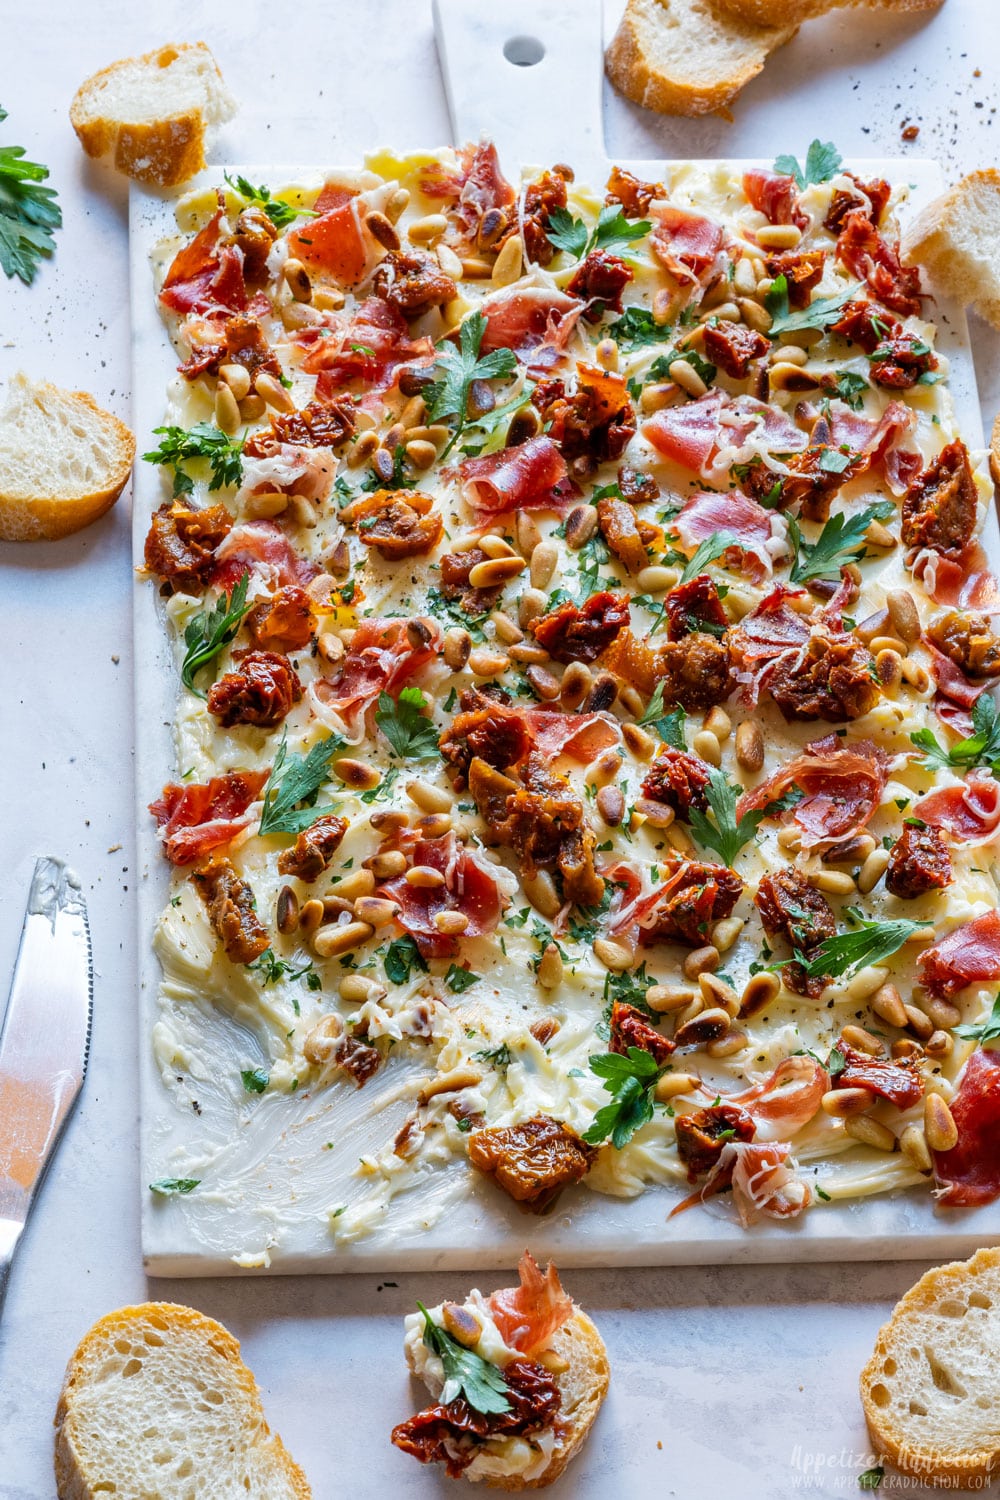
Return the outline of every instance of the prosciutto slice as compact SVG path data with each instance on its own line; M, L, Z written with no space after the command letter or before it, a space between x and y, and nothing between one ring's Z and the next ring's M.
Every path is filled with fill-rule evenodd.
M800 452L808 446L809 436L784 414L747 395L732 398L720 390L712 390L696 400L656 412L642 427L643 434L664 457L714 485L727 484L731 466L760 456L767 462L772 455ZM776 473L786 472L780 462L770 459Z
M353 286L362 280L368 268L369 248L362 225L358 206L366 201L359 195L334 185L326 185L315 204L316 216L289 233L287 241L289 255L326 274L343 286Z
M329 497L337 464L329 449L288 443L280 443L275 454L260 458L245 458L243 480L236 497L237 505L255 493L280 491L315 501L323 501Z
M643 433L662 456L692 472L700 473L717 447L718 417L725 400L724 392L713 390L694 401L678 406L665 408L653 415L642 427Z
M172 311L185 315L193 313L204 314L221 310L228 312L244 311L247 306L247 296L243 273L243 252L234 245L219 244L224 211L220 208L213 217L175 257L167 271L159 296L161 303Z
M436 620L420 617L421 634L426 634L426 645L414 645L407 632L408 621L404 619L366 619L360 624L335 678L318 680L310 688L320 703L334 710L354 732L360 728L362 716L376 701L383 691L395 697L411 678L436 657L441 643L441 630Z
M432 887L413 886L402 875L380 885L375 893L398 903L396 922L410 935L424 958L455 956L461 951L459 937L439 931L433 918L444 912L460 912L468 919L461 940L482 936L495 929L507 903L492 869L483 858L466 850L451 833L434 840L412 839L404 842L412 864L434 869L444 876L444 885Z
M794 597L804 597L804 591L779 584L753 610L740 621L736 637L736 645L744 662L753 665L773 660L790 649L798 649L809 639L810 629L808 617L790 608L788 601Z
M994 1201L1000 1193L1000 1052L985 1047L971 1054L962 1074L957 1094L951 1102L950 1109L958 1131L958 1142L951 1150L934 1152L934 1167L938 1202L942 1207L955 1208L979 1206Z
M362 380L367 388L381 391L391 385L398 367L405 363L427 364L433 358L433 342L428 338L411 339L403 315L384 299L372 295L361 304L352 318L335 320L333 326L309 327L295 335L295 341L308 349L302 360L302 368L306 373L319 375L315 399L326 400L351 380Z
M913 815L926 823L940 828L967 847L979 847L995 842L1000 828L1000 783L990 774L982 772L970 775L962 785L937 789L916 803L913 809Z
M156 818L166 857L175 865L186 865L194 862L212 850L228 843L249 825L252 817L248 810L258 797L270 773L264 772L231 772L204 783L186 785L168 784L163 790L161 797L149 805L149 810Z
M750 204L765 216L770 224L792 224L801 229L806 228L810 219L799 207L797 184L794 178L765 169L751 168L743 175L743 190Z
M497 453L465 460L457 466L464 494L480 519L492 518L515 509L547 509L560 511L571 497L567 465L557 445L548 436L540 435L517 447L500 449Z
M934 994L947 999L970 984L990 982L1000 979L1000 914L993 910L962 924L920 955L918 962L921 981Z
M536 1351L545 1347L557 1331L573 1314L573 1303L562 1288L556 1267L550 1261L544 1276L531 1253L525 1250L519 1265L520 1286L495 1291L489 1299L489 1308L497 1328L506 1344L530 1357Z
M523 716L533 740L533 747L548 763L564 753L586 765L602 751L621 742L621 733L618 720L608 712L574 714L538 709L525 711Z
M841 842L861 832L879 806L890 763L881 749L868 739L846 744L833 734L807 745L803 753L789 761L764 782L738 799L737 820L749 811L766 807L794 786L805 794L793 809L792 818L801 831L803 849L811 850Z
M978 542L972 541L959 560L948 558L928 548L919 552L913 561L911 569L937 604L990 612L1000 612L1000 586L989 568L985 553Z
M231 589L243 574L249 572L258 575L270 589L293 584L306 585L320 572L319 568L296 554L288 539L276 523L269 521L252 521L233 527L216 550L210 582L220 588Z
M812 1119L819 1109L823 1095L830 1087L829 1076L825 1068L808 1055L785 1058L765 1080L735 1095L727 1095L729 1102L740 1105L752 1115L757 1127L755 1140L787 1141Z
M789 1161L791 1149L787 1142L744 1141L725 1141L719 1158L702 1187L674 1209L671 1216L728 1188L732 1189L732 1199L742 1227L749 1227L764 1217L783 1218L795 1217L807 1207L811 1199L811 1189L797 1177Z
M649 237L650 246L654 255L669 273L680 281L695 284L712 268L723 242L723 226L708 218L672 205L666 204L653 209L654 225Z
M483 301L479 309L487 320L480 347L482 355L501 348L511 349L529 369L541 371L550 368L560 360L585 306L583 301L556 289L543 286L530 286L500 293Z
M727 550L727 558L749 577L758 582L773 572L773 553L786 551L787 525L781 513L769 511L737 490L723 493L705 491L693 495L670 524L685 548L693 552L699 543L716 533L728 531L736 538L737 545Z

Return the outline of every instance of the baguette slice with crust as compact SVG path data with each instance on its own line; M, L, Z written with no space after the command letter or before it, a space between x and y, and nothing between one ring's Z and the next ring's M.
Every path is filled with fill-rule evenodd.
M606 70L611 81L625 96L646 107L664 113L694 116L713 112L728 113L727 107L736 94L761 71L769 54L796 34L795 23L764 27L732 15L716 0L628 0L623 19L606 53Z
M939 9L945 0L719 0L720 4L733 15L747 21L763 26L793 23L797 24L839 8L860 8L894 14L924 12Z
M926 268L933 283L946 294L975 309L984 319L1000 329L1000 172L993 168L973 172L923 210L904 231L901 254L906 263L917 263Z
M69 115L74 129L88 156L109 158L118 170L146 185L165 187L183 183L204 167L207 134L233 116L237 106L207 45L198 43L165 46L147 54L113 63L83 82L74 97Z
M0 541L26 541L61 538L93 522L114 504L128 480L135 454L135 441L128 428L85 393L66 391L46 382L35 383L20 372L10 380L7 405L0 415Z
M903 1472L919 1476L925 1483L977 1488L1000 1468L1000 1248L979 1250L970 1260L941 1266L926 1273L898 1303L889 1322L880 1330L873 1356L862 1372L860 1386L866 1420L874 1449Z
M71 1358L56 1415L55 1464L58 1500L93 1500L110 1495L133 1500L312 1500L305 1476L267 1426L254 1377L241 1360L239 1343L221 1325L189 1308L167 1303L148 1303L115 1311L95 1323Z

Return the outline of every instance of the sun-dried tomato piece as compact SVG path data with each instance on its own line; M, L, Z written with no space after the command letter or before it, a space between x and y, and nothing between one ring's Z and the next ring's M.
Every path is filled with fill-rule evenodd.
M561 1394L551 1375L541 1366L522 1358L515 1358L504 1367L503 1374L509 1408L506 1412L485 1414L471 1408L461 1396L446 1405L433 1404L393 1429L392 1440L394 1445L425 1463L443 1462L449 1477L458 1479L480 1451L480 1440L500 1436L523 1436L555 1425L562 1402Z
M767 674L766 688L787 721L823 719L838 724L855 719L871 711L880 696L880 685L872 653L852 636L815 631L800 653L788 660L779 659Z
M642 219L648 212L650 205L654 200L667 198L667 193L663 184L646 182L621 167L613 166L607 184L606 204L621 203L626 219Z
M737 1105L717 1104L677 1116L675 1126L678 1156L687 1169L689 1182L694 1183L698 1177L710 1171L718 1161L725 1143L730 1140L749 1141L754 1138L756 1126L752 1116Z
M481 694L465 691L461 696L462 712L458 713L440 739L439 747L444 758L466 774L472 760L477 757L493 768L502 771L522 761L532 748L532 737L524 720L499 704L493 704Z
M837 322L831 325L831 331L862 348L867 353L871 355L883 340L897 338L902 332L902 325L886 311L870 301L851 300L842 307Z
M315 628L315 621L311 599L306 590L297 585L290 585L279 589L268 599L261 601L249 611L244 622L254 647L261 650L285 652L304 649L311 641Z
M687 583L675 585L664 598L666 631L669 640L681 640L694 633L704 632L721 638L728 627L728 622L716 584L708 574L700 574Z
M891 185L881 178L865 181L850 173L845 173L855 184L856 190L837 188L832 195L830 207L823 226L834 233L840 233L848 215L856 212L865 214L874 225L878 225L891 195Z
M902 502L902 540L905 547L929 548L946 556L958 558L972 539L976 528L978 495L967 450L959 438L945 447L933 462L918 474L907 489Z
M916 384L922 375L937 368L938 362L930 346L911 333L902 333L880 343L870 355L872 380L880 386L893 389L907 389Z
M822 249L808 252L787 251L769 256L765 262L768 274L771 278L786 277L789 306L794 309L802 309L809 305L812 291L822 279L826 254Z
M594 662L630 620L628 596L602 591L593 595L581 606L568 600L529 624L529 631L554 660L566 663L573 661Z
M279 230L260 206L248 206L238 215L233 234L233 242L243 253L243 276L246 283L258 283L264 281L267 275L267 260Z
M623 499L632 505L655 502L660 496L659 487L652 475L641 473L628 464L621 464L617 473L618 488Z
M641 918L639 926L639 941L641 946L651 946L661 942L682 942L694 947L706 943L710 925L731 915L743 889L743 883L739 876L725 866L693 860L677 860L660 865L660 876L664 892Z
M745 379L749 372L751 362L764 356L771 349L770 341L762 334L740 324L720 320L705 325L704 348L706 357L734 379Z
M547 233L552 213L558 209L565 209L567 202L567 179L555 168L527 185L521 219L521 232L528 260L543 266L549 265L556 254L556 248L549 239Z
M852 1047L841 1038L836 1044L834 1051L839 1055L839 1059L831 1054L830 1067L836 1088L863 1088L901 1109L909 1109L920 1100L924 1091L922 1079L915 1069L915 1064L908 1060L897 1060L882 1056L873 1056ZM838 1061L843 1062L843 1067L837 1070Z
M611 1014L609 1051L626 1056L630 1048L637 1048L651 1055L658 1064L662 1065L677 1048L672 1039L663 1036L650 1024L638 1008L621 1001L613 1001Z
M649 560L647 547L662 536L661 528L636 516L634 509L624 501L606 495L597 504L599 529L609 549L623 564L629 573L636 574L647 565Z
M932 890L945 888L952 880L951 860L940 829L934 826L919 827L914 824L905 824L899 837L890 850L885 880L886 889L893 895L903 899L913 899Z
M851 273L863 277L875 295L885 306L902 315L920 314L922 305L920 289L921 281L919 268L902 266L898 253L883 237L864 213L855 211L847 215L837 241L837 257Z
M336 815L329 814L320 817L308 828L300 832L293 847L285 850L278 856L278 871L307 883L314 881L325 871L349 827L347 820Z
M927 629L927 635L931 642L967 676L976 679L991 677L1000 674L1000 636L993 629L993 616L977 612L952 610L932 622Z
M228 859L214 860L203 868L192 872L191 877L207 909L210 923L232 963L247 964L254 961L269 947L269 938L257 915L251 886L238 876Z
M651 766L641 785L642 795L649 799L672 807L679 818L686 821L691 807L703 810L707 807L706 790L709 784L709 767L700 758L666 745L661 751Z
M728 641L704 632L695 632L678 641L668 641L655 652L655 671L657 679L664 682L663 702L665 707L680 705L689 711L706 710L726 702L735 686Z
M301 446L339 448L355 433L356 407L352 397L344 395L330 401L312 402L302 409L288 413L270 413L270 430L264 429L252 435L243 447L247 457L267 457L275 455L281 443L289 443Z
M568 293L585 300L588 305L582 316L590 323L598 323L607 311L622 311L621 294L624 288L634 278L631 269L620 257L606 250L594 249L582 261L567 287Z
M352 525L363 544L375 548L385 558L392 560L428 553L438 543L443 531L443 521L439 512L435 510L433 497L418 491L396 491L381 489L355 501L342 514Z
M469 580L472 569L479 563L487 560L488 554L480 548L476 547L463 552L445 554L440 561L440 592L446 600L458 602L465 613L474 618L485 614L494 606L502 591L502 585L486 588L473 587Z
M546 1115L539 1115L513 1126L491 1127L472 1133L469 1139L469 1158L475 1168L490 1178L513 1199L535 1213L543 1213L563 1189L580 1181L590 1169L598 1153L561 1121Z
M144 557L146 567L156 574L176 592L194 593L203 588L214 561L214 552L232 528L232 519L225 507L218 505L199 510L190 509L176 502L163 504L154 514L145 542Z
M567 461L587 460L587 467L592 469L602 462L620 458L636 430L636 418L624 376L582 362L577 368L577 390L569 397L557 392L542 404L537 388L533 398L546 423L548 434L559 446Z
M792 868L765 875L761 880L754 899L765 931L770 938L781 938L795 951L810 959L822 943L836 934L836 919L826 898L810 884L800 870ZM797 993L815 997L821 994L829 980L824 976L807 976L801 963L793 961L784 966L782 973L787 987Z
M435 258L422 252L389 251L376 268L373 279L373 292L400 311L409 320L413 320L434 308L450 302L457 296L458 290L456 283L442 272Z
M272 651L250 650L234 654L239 664L235 671L224 674L209 690L207 703L209 712L225 727L245 724L268 729L282 722L292 707L302 696L302 688L297 674L286 656Z

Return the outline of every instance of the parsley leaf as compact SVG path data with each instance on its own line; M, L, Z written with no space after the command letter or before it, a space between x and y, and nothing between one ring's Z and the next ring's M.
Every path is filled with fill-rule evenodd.
M270 1081L268 1071L259 1067L251 1070L241 1070L241 1079L245 1092L261 1094L267 1089Z
M978 1042L982 1045L1000 1038L1000 994L994 1000L990 1014L983 1023L975 1024L965 1024L954 1026L953 1031L954 1035L964 1040L973 1040Z
M454 964L451 964L445 976L445 982L448 988L454 993L461 993L479 981L481 976L467 969Z
M461 447L462 453L473 456L496 451L505 444L506 434L504 430L517 412L523 410L529 403L535 385L526 381L520 392L487 412L467 420L463 432L464 441Z
M862 375L849 371L839 371L836 377L836 393L851 409L856 411L862 408L864 393L870 389L869 383Z
M205 696L194 684L195 674L220 654L223 649L235 639L242 621L250 607L246 598L249 579L249 573L243 573L229 594L222 592L213 607L196 613L185 627L184 636L186 651L181 670L181 677L184 685L201 697Z
M706 789L706 799L715 821L711 821L705 811L692 807L689 812L691 830L700 844L717 852L726 866L732 867L736 856L745 844L753 839L760 823L766 815L767 809L755 809L745 813L737 822L736 815L737 800L744 790L740 785L730 782L724 770L712 767L709 771L709 783Z
M333 810L331 805L319 807L315 805L319 787L327 780L330 760L344 747L345 741L337 735L330 735L316 743L304 757L296 753L287 753L287 729L282 736L263 795L264 806L258 831L261 835L280 832L297 834L310 826L319 817Z
M659 681L656 685L649 702L641 718L637 721L640 726L654 728L666 744L678 750L687 750L684 732L686 713L682 706L678 706L668 712L664 710L664 681Z
M438 588L432 587L427 590L426 606L431 613L438 617L450 619L467 630L474 641L483 642L486 638L483 626L489 618L489 610L474 615L466 611L459 600L446 598Z
M925 765L931 768L954 768L965 769L984 764L1000 770L1000 713L990 692L983 692L971 709L974 733L971 737L961 740L949 749L943 748L929 729L921 729L910 736L912 743L923 751Z
M651 1055L639 1048L630 1047L626 1056L615 1053L593 1055L589 1059L591 1070L604 1080L603 1088L612 1095L612 1102L599 1110L583 1138L589 1144L598 1145L610 1137L612 1146L617 1150L623 1149L639 1129L653 1118L653 1090L664 1069L659 1067Z
M739 545L737 537L727 529L713 533L700 543L694 554L686 563L679 579L679 586L688 583L701 574L707 565L716 560L729 548Z
M551 242L578 260L595 248L610 250L622 249L647 235L652 226L649 220L628 221L618 203L602 207L596 224L589 236L584 221L573 217L565 208L556 209L550 214L546 234Z
M427 707L427 700L419 687L403 687L396 700L387 692L380 693L375 716L375 722L399 759L427 760L436 757L438 752L438 731L422 710Z
M824 577L837 578L845 564L858 561L865 556L864 536L870 524L876 520L882 521L896 511L891 501L878 501L850 518L843 513L830 516L814 544L806 542L794 517L788 519L789 534L793 544L794 556L790 572L790 582L797 583Z
M256 187L245 177L239 174L233 179L227 172L224 179L234 191L248 202L259 206L279 231L285 229L298 217L313 218L317 216L313 210L297 207L280 199L274 199L268 187L264 186Z
M419 972L427 972L428 966L420 952L413 937L408 934L395 940L388 945L383 958L383 966L387 979L394 984L403 984L408 980L413 969Z
M417 1305L424 1319L423 1342L429 1351L441 1360L445 1377L445 1384L439 1400L445 1405L460 1396L475 1410L484 1414L501 1414L510 1411L510 1402L506 1393L508 1388L501 1370L455 1340L445 1330L434 1323L424 1305L418 1301Z
M772 339L779 334L813 328L824 328L835 320L843 305L856 295L859 287L855 284L843 292L814 299L804 309L790 310L788 296L787 277L782 273L774 281L765 298L765 306L772 316L772 322L768 333Z
M174 495L191 492L192 484L189 476L178 466L192 459L208 459L211 475L208 487L210 491L240 484L243 477L243 439L233 439L212 423L202 421L188 430L176 425L156 427L153 434L162 435L158 448L144 454L143 459L154 464L171 466L174 470Z
M794 156L787 154L780 155L774 161L773 170L780 174L790 176L794 179L800 191L809 185L825 182L838 173L842 164L842 157L833 143L814 139L808 148L804 170Z
M0 146L0 265L8 277L18 276L26 286L34 279L40 257L50 256L55 248L53 231L62 226L62 215L54 188L39 186L50 175L47 167L26 159L23 146ZM7 113L0 107L0 123L7 118Z
M900 919L888 922L870 921L856 918L858 925L856 930L825 939L815 952L808 958L797 951L795 956L808 977L852 977L859 969L878 964L896 953L916 932L924 930L929 924Z
M858 1485L861 1490L875 1491L882 1485L885 1472L883 1465L878 1465L862 1472L858 1478Z
M557 248L565 251L576 259L582 258L587 244L588 235L584 220L575 218L566 208L556 208L550 213L546 230L547 237Z
M656 323L651 312L647 309L635 306L625 307L623 315L609 326L608 333L622 348L627 350L643 346L669 341L673 334L673 327Z
M475 1060L487 1062L499 1070L505 1070L510 1064L512 1060L510 1049L507 1043L502 1043L496 1047L489 1049L484 1049L473 1054Z
M149 1184L149 1190L161 1196L183 1195L192 1192L200 1183L200 1179L178 1178L161 1178Z
M449 453L466 425L469 396L473 382L508 376L515 372L517 364L516 357L511 349L498 349L480 358L479 352L488 321L483 313L479 310L465 319L460 326L458 347L448 341L439 346L440 353L431 371L438 379L425 387L424 394L430 422L455 421L453 435L442 452L441 459Z

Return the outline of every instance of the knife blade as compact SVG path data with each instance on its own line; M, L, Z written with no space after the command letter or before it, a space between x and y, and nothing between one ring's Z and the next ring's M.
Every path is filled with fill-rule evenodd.
M0 1311L3 1304L12 1259L44 1175L84 1082L90 1043L93 985L91 948L86 903L78 881L61 859L45 857L37 859L28 898L21 938L0 1038Z

